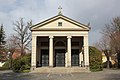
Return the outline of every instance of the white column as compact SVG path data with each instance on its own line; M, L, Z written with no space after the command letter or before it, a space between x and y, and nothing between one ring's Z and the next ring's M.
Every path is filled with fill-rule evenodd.
M84 61L85 67L89 67L89 54L88 41L88 36L84 36L84 57L85 63Z
M34 70L36 67L36 39L37 37L36 36L32 36L32 49L31 62L31 70Z
M67 54L68 58L67 56L68 59L67 60L67 66L70 67L71 67L71 36L67 36L67 50L68 54L67 52L68 56Z
M53 36L49 36L49 66L52 67L53 67Z
M65 67L69 66L68 65L67 61L68 59L68 53L66 51L65 56Z
M84 66L83 65L83 53L81 51L79 58L80 58L79 62L80 60L79 64L80 62L80 67Z

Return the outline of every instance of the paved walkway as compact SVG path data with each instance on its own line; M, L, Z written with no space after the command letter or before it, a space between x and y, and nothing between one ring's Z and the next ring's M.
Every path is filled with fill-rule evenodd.
M105 71L95 72L81 73L71 73L67 74L69 73L65 74L66 73L59 74L61 73L57 74L53 74L45 73L47 74L33 73L15 73L11 71L0 71L0 80L120 80L120 70L103 70Z

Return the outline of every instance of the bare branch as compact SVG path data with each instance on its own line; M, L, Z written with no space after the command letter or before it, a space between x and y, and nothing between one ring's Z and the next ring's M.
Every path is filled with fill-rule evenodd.
M32 24L32 22L31 21L26 23L25 25L25 21L24 23L23 18L21 18L20 21L16 21L16 23L14 23L15 29L14 27L14 31L18 34L15 36L19 41L19 43L17 44L20 48L21 50L21 54L24 55L24 50L26 46L27 48L27 46L31 41L31 36L30 29L29 29Z

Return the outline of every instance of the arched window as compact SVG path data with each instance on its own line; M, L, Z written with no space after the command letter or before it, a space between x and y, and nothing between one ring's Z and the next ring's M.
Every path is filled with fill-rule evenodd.
M55 44L55 46L60 47L64 47L65 45L66 44L62 41L57 41Z

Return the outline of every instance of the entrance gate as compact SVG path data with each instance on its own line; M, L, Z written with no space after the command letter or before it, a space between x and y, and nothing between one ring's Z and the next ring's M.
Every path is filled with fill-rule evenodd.
M47 49L42 49L41 52L41 57L42 65L40 66L49 66L49 50Z
M55 66L58 67L64 67L65 65L65 49L55 49Z
M71 62L73 63L71 63L72 65L73 66L79 66L79 49L72 49L71 54L71 58L72 58Z

